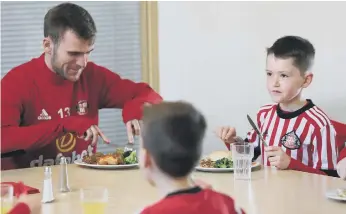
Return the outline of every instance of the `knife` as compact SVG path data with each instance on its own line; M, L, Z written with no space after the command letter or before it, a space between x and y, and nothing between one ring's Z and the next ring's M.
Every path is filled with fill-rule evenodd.
M255 131L257 133L261 140L264 145L265 146L267 147L268 146L259 130L253 121L250 117L251 116L247 115L247 118L250 124Z

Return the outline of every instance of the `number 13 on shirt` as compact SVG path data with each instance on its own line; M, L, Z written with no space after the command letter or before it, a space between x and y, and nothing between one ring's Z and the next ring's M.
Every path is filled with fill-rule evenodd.
M61 108L58 110L58 114L59 114L61 118L68 117L70 116L70 108L68 107L64 107L66 108Z

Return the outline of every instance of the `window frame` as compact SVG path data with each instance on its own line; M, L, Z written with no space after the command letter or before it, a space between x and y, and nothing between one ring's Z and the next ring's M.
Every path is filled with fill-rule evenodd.
M142 72L142 80L150 85L155 91L159 93L160 89L159 63L158 42L158 3L151 1L141 1L140 4L141 30L140 28L141 34L141 50Z

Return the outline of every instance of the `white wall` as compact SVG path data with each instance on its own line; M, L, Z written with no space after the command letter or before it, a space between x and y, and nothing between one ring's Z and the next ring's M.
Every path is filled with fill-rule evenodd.
M322 2L159 2L159 41L161 94L168 100L184 99L196 104L207 116L209 128L206 140L205 152L209 152L213 149L224 149L223 145L216 139L212 131L218 126L228 124L237 127L239 135L244 135L249 128L245 114L250 113L254 118L258 107L271 101L265 87L265 48L270 46L279 37L290 34L308 38L314 45L316 49L315 77L312 84L305 92L305 96L311 99L334 119L346 122L346 12L345 14L346 2L326 3Z

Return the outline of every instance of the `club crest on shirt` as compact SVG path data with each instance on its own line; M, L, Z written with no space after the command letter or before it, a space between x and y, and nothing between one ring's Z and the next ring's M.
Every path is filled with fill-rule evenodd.
M86 115L88 112L88 104L86 100L82 100L78 102L76 108L77 114L82 115Z
M301 145L300 139L299 138L295 132L294 130L284 135L281 139L281 144L286 148L292 150L299 149Z

